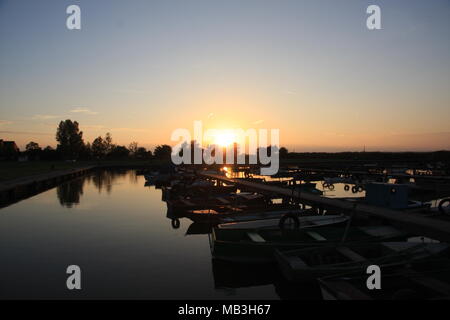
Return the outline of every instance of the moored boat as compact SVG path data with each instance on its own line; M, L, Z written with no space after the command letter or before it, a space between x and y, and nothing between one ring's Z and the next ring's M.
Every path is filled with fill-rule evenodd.
M195 222L209 223L215 226L222 223L240 222L260 220L271 219L276 219L277 221L287 214L294 214L299 215L304 214L309 211L303 210L290 210L283 208L278 208L275 204L268 207L269 210L259 211L250 211L239 208L225 207L222 211L215 209L207 209L191 210L183 212L173 213L175 212L170 212L170 216L184 217L188 218Z
M382 290L370 290L367 286L367 273L363 270L356 272L336 275L320 278L318 280L323 299L328 300L439 300L443 299L448 300L450 297L450 260L445 259L428 260L425 264L411 265L404 268L396 269L389 272L383 272L382 276L381 285Z
M340 224L348 221L349 217L344 215L315 215L303 216L297 215L298 226L295 226L295 221L291 222L288 227L299 228L309 228L321 226L332 225ZM276 228L280 226L280 217L277 218L253 220L247 221L240 221L234 218L234 222L231 222L220 224L216 227L223 229L271 229ZM223 221L233 221L233 218L224 218ZM293 214L289 211L284 214Z
M345 232L345 228L337 226L325 226L316 228L282 229L278 228L270 229L232 229L214 228L212 236L212 253L215 258L230 261L250 263L274 262L274 249L285 250L291 250L311 247L337 244L342 242ZM346 242L377 241L383 241L404 240L408 234L389 226L368 226L366 227L350 227L346 235Z
M319 277L336 274L366 270L367 266L372 265L377 265L385 270L389 268L398 267L402 265L433 257L447 250L449 246L444 243L426 243L404 242L381 242L379 243L358 243L340 244L336 246L326 246L319 248L310 248L283 252L279 250L275 250L275 257L282 273L288 280L302 282L314 280Z

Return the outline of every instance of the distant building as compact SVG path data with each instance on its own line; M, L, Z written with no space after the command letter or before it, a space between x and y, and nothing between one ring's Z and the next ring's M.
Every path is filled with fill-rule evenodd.
M5 141L1 139L0 140L0 160L17 160L19 155L20 151L15 142L13 141Z

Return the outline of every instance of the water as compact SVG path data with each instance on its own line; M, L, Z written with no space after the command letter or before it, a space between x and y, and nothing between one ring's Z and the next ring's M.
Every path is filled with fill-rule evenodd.
M111 172L106 171L79 178L0 210L0 298L83 298L195 299L245 299L318 298L316 288L297 288L285 283L277 271L255 267L238 267L214 262L214 272L207 234L186 235L187 229L192 222L182 218L180 229L173 229L170 221L166 216L166 205L161 199L161 191L152 187L144 187L145 179L133 171ZM82 290L69 291L66 287L66 268L72 264L80 266L82 274Z

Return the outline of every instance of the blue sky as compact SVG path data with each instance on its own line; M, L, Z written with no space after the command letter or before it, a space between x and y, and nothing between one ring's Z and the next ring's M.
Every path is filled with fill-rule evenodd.
M450 149L448 122L450 118L450 0L417 1L399 0L395 1L253 0L116 1L112 0L0 0L0 138L16 140L21 146L33 139L43 145L55 145L54 132L59 121L68 118L79 121L88 141L108 131L119 144L137 141L146 146L170 142L170 131L180 127L191 128L193 120L204 120L209 127L281 128L281 144L297 150L361 150L363 145L372 150L413 150ZM80 4L82 16L82 30L69 32L65 25L67 5ZM365 27L368 4L379 4L382 14L382 30L370 31Z

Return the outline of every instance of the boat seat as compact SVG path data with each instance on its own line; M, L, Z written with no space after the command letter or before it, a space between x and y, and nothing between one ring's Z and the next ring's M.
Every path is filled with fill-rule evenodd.
M321 235L317 233L312 231L307 231L309 232L306 232L309 236L318 241L326 241L327 239L322 236Z
M337 247L336 250L343 255L349 259L353 261L358 262L366 261L367 259L355 252L347 247Z
M261 237L258 233L252 232L247 232L247 234L252 241L257 242L265 242L265 239Z

